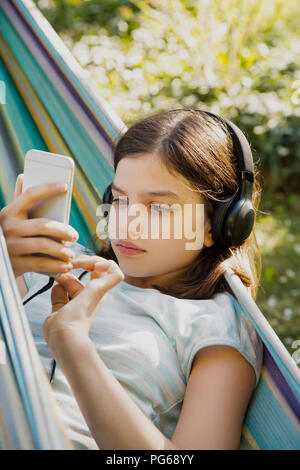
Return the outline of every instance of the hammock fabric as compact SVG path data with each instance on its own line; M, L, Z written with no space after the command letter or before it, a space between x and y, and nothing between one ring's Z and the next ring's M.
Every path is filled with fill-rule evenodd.
M263 342L263 362L260 379L250 401L245 418L240 445L240 449L260 449L287 450L300 449L300 370L291 356L264 316L239 278L232 270L227 269L225 279L235 295L244 313L250 318Z
M56 404L50 392L49 380L46 376L36 349L28 322L17 287L14 275L11 266L4 237L0 226L0 363L0 449L11 450L25 449L52 450L64 450L73 448L65 434L63 427L59 419Z
M95 232L97 223L96 209L102 201L102 194L114 175L112 160L113 151L120 136L126 130L126 126L100 95L86 71L82 69L44 17L31 0L2 0L0 7L0 79L5 82L6 94L5 106L0 104L0 161L1 165L0 180L0 204L4 205L11 201L17 174L23 172L24 156L29 149L34 148L70 156L74 159L76 170L70 222L80 234L79 243L86 244ZM295 362L251 298L238 277L229 270L224 276L239 301L244 312L254 324L264 344L264 359L261 377L249 404L243 427L240 449L300 449L300 372ZM26 335L31 336L27 328Z

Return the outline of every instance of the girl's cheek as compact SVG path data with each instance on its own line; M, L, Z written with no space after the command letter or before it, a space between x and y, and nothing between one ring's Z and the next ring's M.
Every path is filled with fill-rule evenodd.
M195 204L191 207L189 207L185 210L185 214L183 224L183 229L184 237L190 241L194 238L197 238L199 241L203 239L204 233L204 226L205 222L204 213L204 204Z
M179 242L185 239L184 230L184 226L183 215L180 210L176 212L173 212L160 214L153 216L152 220L152 224L153 230L150 235L158 234L155 239Z

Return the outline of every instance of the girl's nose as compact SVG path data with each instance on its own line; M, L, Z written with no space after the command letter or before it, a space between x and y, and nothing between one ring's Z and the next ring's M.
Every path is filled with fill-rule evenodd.
M142 204L133 204L130 206L128 206L127 224L128 228L128 238L136 239L144 237L147 237L148 231L148 220L147 207Z

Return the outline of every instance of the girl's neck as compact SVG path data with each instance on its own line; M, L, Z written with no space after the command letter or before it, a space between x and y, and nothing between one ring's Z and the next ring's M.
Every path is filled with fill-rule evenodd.
M182 268L181 270L176 270L176 272L172 272L161 275L148 277L139 277L129 276L124 273L124 281L129 284L134 286L147 289L156 288L154 285L159 287L168 288L173 286L178 278L185 272L186 268Z

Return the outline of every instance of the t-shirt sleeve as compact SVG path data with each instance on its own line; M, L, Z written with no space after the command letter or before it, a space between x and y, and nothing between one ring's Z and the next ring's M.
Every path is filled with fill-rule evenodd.
M220 293L212 299L204 300L189 300L188 312L180 312L178 323L175 336L175 342L179 361L187 384L190 373L193 360L197 352L204 347L211 345L225 345L232 346L240 352L253 367L256 375L255 388L259 381L263 355L263 344L251 321L248 317L242 310L239 304L233 296L228 293Z
M47 277L41 274L34 272L25 272L23 276L28 289L28 292L37 285L43 280L47 283Z
M32 279L31 272L27 272L23 275L28 291L29 291L31 287Z

